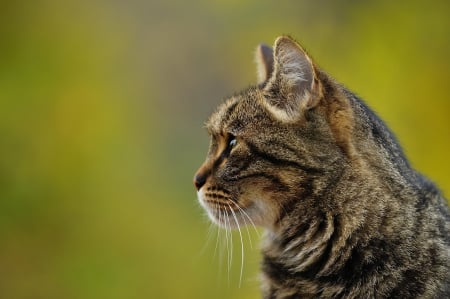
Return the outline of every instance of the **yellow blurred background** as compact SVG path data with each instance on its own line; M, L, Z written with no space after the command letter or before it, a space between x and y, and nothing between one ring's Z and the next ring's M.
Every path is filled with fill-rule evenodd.
M201 125L223 97L255 82L256 75L252 52L260 41L272 44L277 35L288 34L296 37L326 71L364 98L396 133L413 165L439 184L445 194L450 195L450 96L450 1L276 1L262 0L237 1L211 0L183 1L179 0L81 1L0 1L0 299L105 298L259 298L258 279L258 236L251 230L252 247L244 232L245 254L243 281L239 282L241 259L239 236L233 232L233 259L229 268L224 241L215 250L217 230L211 227L198 203L191 181L207 150L208 138Z

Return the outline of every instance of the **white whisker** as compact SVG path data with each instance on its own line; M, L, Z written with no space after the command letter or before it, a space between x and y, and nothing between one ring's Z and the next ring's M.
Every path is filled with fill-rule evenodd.
M250 234L248 227L247 222L245 218L247 218L250 222L258 236L260 238L259 233L255 225L249 215L236 203L232 201L231 201L238 209L242 215L246 217L242 217L243 221L244 221L247 232L247 234L249 241L251 249L253 249L253 246Z
M230 278L229 280L230 268L230 257L229 240L229 236L228 238L229 231L227 225L227 221L228 213L225 209L224 214L224 218L223 223L225 227L226 248L227 252L227 272L228 284L230 280Z
M211 242L212 234L213 234L212 232L214 229L215 228L213 223L210 223L208 230L206 239L205 243L200 251L199 251L198 255L201 256L205 253L206 249L210 243Z
M248 223L245 217L242 217L243 222L244 221L246 232L247 230L247 235L250 245L250 247L253 251L253 246L249 230L248 225ZM234 205L236 205L238 209L242 216L242 214L243 210L236 204Z
M218 242L217 241L216 244L219 243L218 245L219 245L219 278L220 280L220 274L222 273L222 269L224 254L225 246L223 246L223 235L220 234L222 228L218 227L218 232L217 237L218 235ZM223 220L223 215L218 205L216 205L216 208L218 212L218 221L220 224Z
M240 289L242 282L242 278L244 262L244 253L243 240L241 230L236 216L233 210L229 204L228 205L229 207L233 217L234 217L235 222L238 229L241 243L241 265L240 272L239 287Z
M216 257L218 247L220 232L220 228L216 226L215 227L217 230L216 239L214 251L213 257Z
M252 225L255 231L259 238L260 237L261 237L256 227L256 226L250 216L246 213L244 209L241 208L238 204L233 202L243 214L250 222Z
M228 234L229 232L230 247L229 245L230 251L229 269L229 273L230 272L233 262L233 247L234 249L233 241L233 237L230 220L230 216L227 210L226 209L227 219L228 226L227 229Z

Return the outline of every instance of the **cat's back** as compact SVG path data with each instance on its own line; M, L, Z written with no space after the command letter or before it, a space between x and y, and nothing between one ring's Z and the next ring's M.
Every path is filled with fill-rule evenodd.
M368 257L378 257L377 271L372 274L380 281L385 281L381 285L390 290L385 293L379 291L374 293L380 298L450 298L450 213L447 200L437 186L411 166L395 136L380 118L358 97L346 90L346 94L351 103L355 115L355 140L360 154L365 156L366 179L375 181L381 191L379 196L374 196L373 200L381 202L376 206L385 205L377 213L369 214L368 217L380 217L378 232L373 234L369 239L377 246L367 246L366 252L364 246L360 246L360 255ZM368 289L366 294L362 286L362 293L354 298L363 298L372 294ZM379 249L379 255L373 252Z

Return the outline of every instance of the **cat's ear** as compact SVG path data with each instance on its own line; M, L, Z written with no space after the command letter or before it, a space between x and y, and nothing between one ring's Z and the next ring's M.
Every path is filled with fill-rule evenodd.
M274 66L274 62L273 51L270 46L263 44L259 44L256 50L255 56L255 60L257 67L257 72L258 84L265 83L271 76L273 72Z
M293 121L298 120L306 109L310 109L316 106L320 99L320 86L312 60L301 47L301 46L289 37L283 36L275 40L274 51L274 66L272 74L264 88L269 108L278 118L287 121Z

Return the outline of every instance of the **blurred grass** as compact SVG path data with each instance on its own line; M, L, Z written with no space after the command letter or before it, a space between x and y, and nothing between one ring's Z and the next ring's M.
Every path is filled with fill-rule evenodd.
M286 33L297 37L326 71L359 94L386 120L397 134L414 166L439 183L445 194L449 194L450 103L448 93L450 64L447 58L450 48L450 5L448 1L411 1L407 3L387 1L245 1L128 1L67 1L46 0L34 2L4 1L0 3L0 247L0 298L259 298L257 275L259 250L245 241L244 283L239 287L240 248L235 234L233 265L227 275L226 254L214 253L216 231L211 231L211 240L204 250L209 224L197 204L191 181L193 173L203 160L209 142L202 128L205 119L222 97L255 82L252 50L261 42L272 43L276 36ZM253 244L258 239L252 231Z

